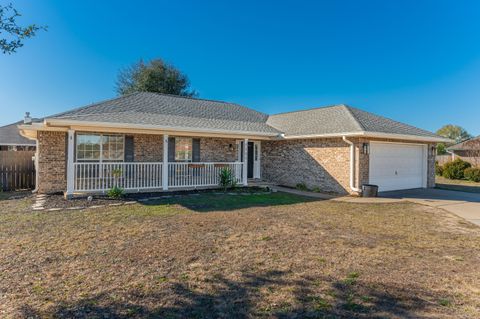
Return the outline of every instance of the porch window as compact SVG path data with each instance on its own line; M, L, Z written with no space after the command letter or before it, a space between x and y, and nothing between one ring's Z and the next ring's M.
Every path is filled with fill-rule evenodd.
M111 134L107 135L99 134L77 134L76 141L76 159L79 161L124 161L124 151L125 137L122 135L115 135Z
M175 161L179 161L190 162L192 161L193 147L193 142L192 138L175 137Z

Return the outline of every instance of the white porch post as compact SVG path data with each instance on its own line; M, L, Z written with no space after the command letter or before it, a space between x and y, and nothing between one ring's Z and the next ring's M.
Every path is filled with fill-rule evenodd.
M243 151L243 185L246 186L248 185L248 166L247 168L248 162L248 139L246 139L244 140Z
M70 198L73 196L74 190L74 185L75 179L74 181L75 176L74 167L74 145L75 131L73 130L68 130L68 136L67 163L67 190L65 196L66 198Z
M167 135L163 135L163 156L162 175L162 187L164 191L168 190L168 171L169 173L168 166L168 157L169 159L168 152L168 148L169 150L168 144L169 136Z

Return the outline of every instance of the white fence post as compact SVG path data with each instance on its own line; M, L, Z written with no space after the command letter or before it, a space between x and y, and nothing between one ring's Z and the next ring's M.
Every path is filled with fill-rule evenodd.
M243 185L246 186L248 185L248 144L248 139L246 139L244 140L243 153Z
M168 148L169 150L168 144L169 136L167 135L163 135L163 155L162 176L162 189L166 191L168 190L168 182L169 180L168 173L169 175L168 158L169 158L168 153Z
M66 198L70 198L73 196L74 190L75 177L74 164L74 145L75 131L73 130L68 130L68 136L67 163L67 190L65 196Z

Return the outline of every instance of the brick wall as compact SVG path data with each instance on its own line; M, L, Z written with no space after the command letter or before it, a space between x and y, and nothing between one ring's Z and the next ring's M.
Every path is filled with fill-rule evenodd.
M235 139L213 138L200 138L200 161L205 162L233 162L237 160L237 147Z
M332 138L330 139L308 139L273 141L262 141L262 155L261 159L262 171L262 178L278 184L295 187L299 183L304 183L310 188L318 187L325 192L331 192L345 194L350 192L349 185L349 145L339 138Z
M66 190L66 155L67 133L63 132L57 132L39 131L37 136L38 140L38 191L41 193L47 193L62 192Z
M134 162L163 162L163 135L137 134L133 135L134 143Z

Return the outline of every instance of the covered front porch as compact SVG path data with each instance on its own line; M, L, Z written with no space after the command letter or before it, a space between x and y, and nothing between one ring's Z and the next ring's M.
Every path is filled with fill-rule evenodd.
M252 141L247 138L241 139L205 137L176 136L167 134L146 136L122 134L77 132L73 130L68 130L67 165L66 169L67 181L66 197L70 197L75 194L94 193L103 193L115 186L119 187L128 192L163 191L215 187L220 184L220 172L225 169L230 170L237 184L247 186L249 178L260 178L260 141Z

